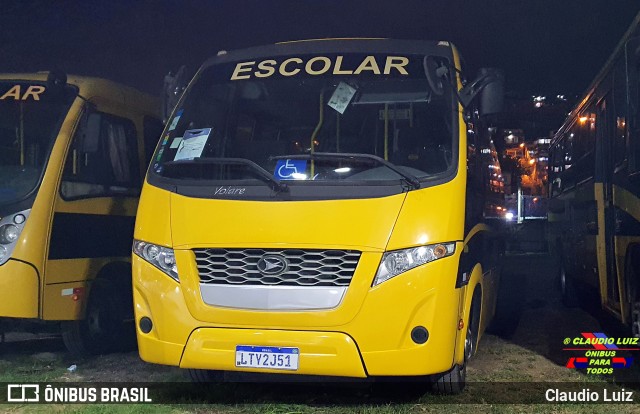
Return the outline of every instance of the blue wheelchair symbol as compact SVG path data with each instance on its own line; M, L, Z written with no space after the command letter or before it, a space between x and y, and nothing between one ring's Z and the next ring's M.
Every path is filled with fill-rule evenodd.
M274 176L278 179L283 180L289 180L299 178L293 175L296 174L305 174L307 164L307 160L295 160L288 159L284 160L278 160L276 165L275 170Z

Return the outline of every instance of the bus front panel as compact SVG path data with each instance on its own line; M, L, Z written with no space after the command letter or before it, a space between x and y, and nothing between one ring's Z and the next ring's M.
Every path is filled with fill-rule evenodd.
M134 297L140 354L143 360L186 368L362 377L372 375L424 375L446 372L465 363L467 350L476 347L466 343L472 299L494 297L481 291L482 267L475 262L459 272L459 264L465 252L465 225L467 184L467 127L452 87L434 90L425 76L432 58L457 83L458 56L449 43L371 41L332 41L289 44L222 55L204 64L169 120L149 169L138 211L133 253ZM481 314L491 314L491 303Z

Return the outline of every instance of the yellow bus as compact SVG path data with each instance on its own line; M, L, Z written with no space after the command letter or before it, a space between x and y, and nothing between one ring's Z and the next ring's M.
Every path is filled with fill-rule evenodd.
M111 351L135 342L131 293L130 250L136 211L143 174L162 129L159 119L160 105L155 98L131 88L103 79L65 75L54 71L29 74L0 74L0 325L4 331L19 330L41 331L61 327L66 348L77 353Z
M640 114L638 110L640 103L640 18L639 14L605 65L554 137L550 149L549 184L549 199L550 244L558 257L560 285L565 305L574 306L582 301L585 305L594 303L627 327L634 335L640 337Z
M144 182L135 228L132 265L138 346L142 360L185 368L197 382L218 378L220 372L235 371L351 377L436 375L436 387L447 392L458 392L464 385L466 365L494 311L498 278L496 249L500 247L484 215L500 195L490 181L491 145L485 118L501 106L502 77L498 71L487 69L471 83L462 78L459 52L448 42L404 41L381 39L335 39L291 42L222 53L205 62L187 88L168 121Z

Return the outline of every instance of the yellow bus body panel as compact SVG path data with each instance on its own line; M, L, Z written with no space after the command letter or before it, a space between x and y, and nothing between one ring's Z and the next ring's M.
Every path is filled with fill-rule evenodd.
M70 320L76 320L82 317L88 294L88 285L86 280L80 281L45 285L44 290L44 296L46 299L43 305L43 320L49 320L61 321ZM78 290L80 292L73 293Z
M273 201L264 202L254 201L214 200L193 198L171 194L171 217L173 245L176 249L204 247L271 247L296 246L300 248L337 248L376 251L383 251L406 194L372 199L279 202Z
M11 260L0 267L0 313L3 317L24 318L38 318L38 300L27 300L31 298L37 299L39 294L39 275L36 269L32 265L15 260Z
M280 347L294 347L299 349L299 368L294 373L299 374L326 375L356 377L366 377L355 342L348 335L340 332L277 330L236 329L218 328L198 328L191 335L180 364L182 368L205 368L228 370L241 370L235 366L235 351L236 345L264 345ZM242 368L241 371L282 373L282 370L270 369Z
M136 320L146 316L152 319L153 329L148 335L138 331L140 355L144 361L192 368L231 369L236 345L275 346L292 346L301 348L301 367L306 353L312 353L313 345L307 352L302 347L306 332L314 333L307 338L315 338L320 331L323 335L331 333L340 334L329 341L345 344L341 351L325 361L327 365L325 375L361 376L350 368L363 362L368 375L418 375L445 371L453 365L459 313L457 305L463 290L449 288L456 280L442 276L457 268L457 257L446 258L409 271L374 288L364 287L366 298L354 319L342 325L322 324L316 313L323 313L327 322L343 313L343 305L328 312L295 311L283 312L253 311L210 307L217 315L216 321L205 321L193 317L188 306L191 287L184 284L185 275L179 284L139 258L133 257L134 273ZM415 344L411 339L411 330L416 326L426 326L430 333L430 338L424 345ZM245 338L240 332L251 329L262 332L250 342L239 340ZM351 352L344 334L353 340L359 352ZM199 345L191 344L198 329ZM294 333L300 334L293 343L289 338ZM314 373L304 370L295 373ZM211 340L217 343L212 349Z
M135 225L134 237L139 237L136 235L142 235L148 239L144 240L153 240L156 244L169 247L172 246L171 227L171 217L170 213L171 209L171 193L152 186L146 185L140 197L140 206L145 206L145 214L137 215Z
M103 266L115 260L127 262L131 258L82 258L71 260L49 260L48 255L54 214L62 212L68 213L134 216L137 210L138 198L100 197L69 201L64 201L60 195L60 183L70 145L88 100L100 111L127 117L136 125L141 172L144 176L143 149L143 116L156 116L157 106L155 98L129 87L103 79L69 75L67 83L78 88L79 95L70 106L56 137L28 218L9 260L0 267L0 317L11 317L62 321L82 318L90 286L89 281L94 279ZM19 74L0 74L0 80L46 82L48 72ZM76 302L61 294L62 290L74 287L86 288Z
M400 215L394 229L387 248L390 251L413 246L455 241L464 239L464 199L466 175L458 175L455 179L448 183L408 193Z

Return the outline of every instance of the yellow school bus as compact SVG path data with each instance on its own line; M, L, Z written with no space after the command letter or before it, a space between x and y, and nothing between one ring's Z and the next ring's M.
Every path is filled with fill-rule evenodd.
M4 331L19 329L39 331L61 328L64 341L69 350L76 352L107 352L135 342L131 293L130 252L135 216L143 174L162 128L159 116L160 105L155 98L131 88L103 79L65 75L54 71L29 74L0 74L0 325Z
M218 372L235 371L351 377L435 375L437 389L456 393L464 386L466 365L495 309L498 243L485 216L501 196L493 185L487 117L501 105L502 76L497 70L485 69L474 81L463 80L459 52L448 42L404 41L381 39L334 39L292 42L221 53L206 62L191 81L167 123L144 183L137 215L133 251L134 306L140 355L144 361L187 368L196 382L218 378Z

